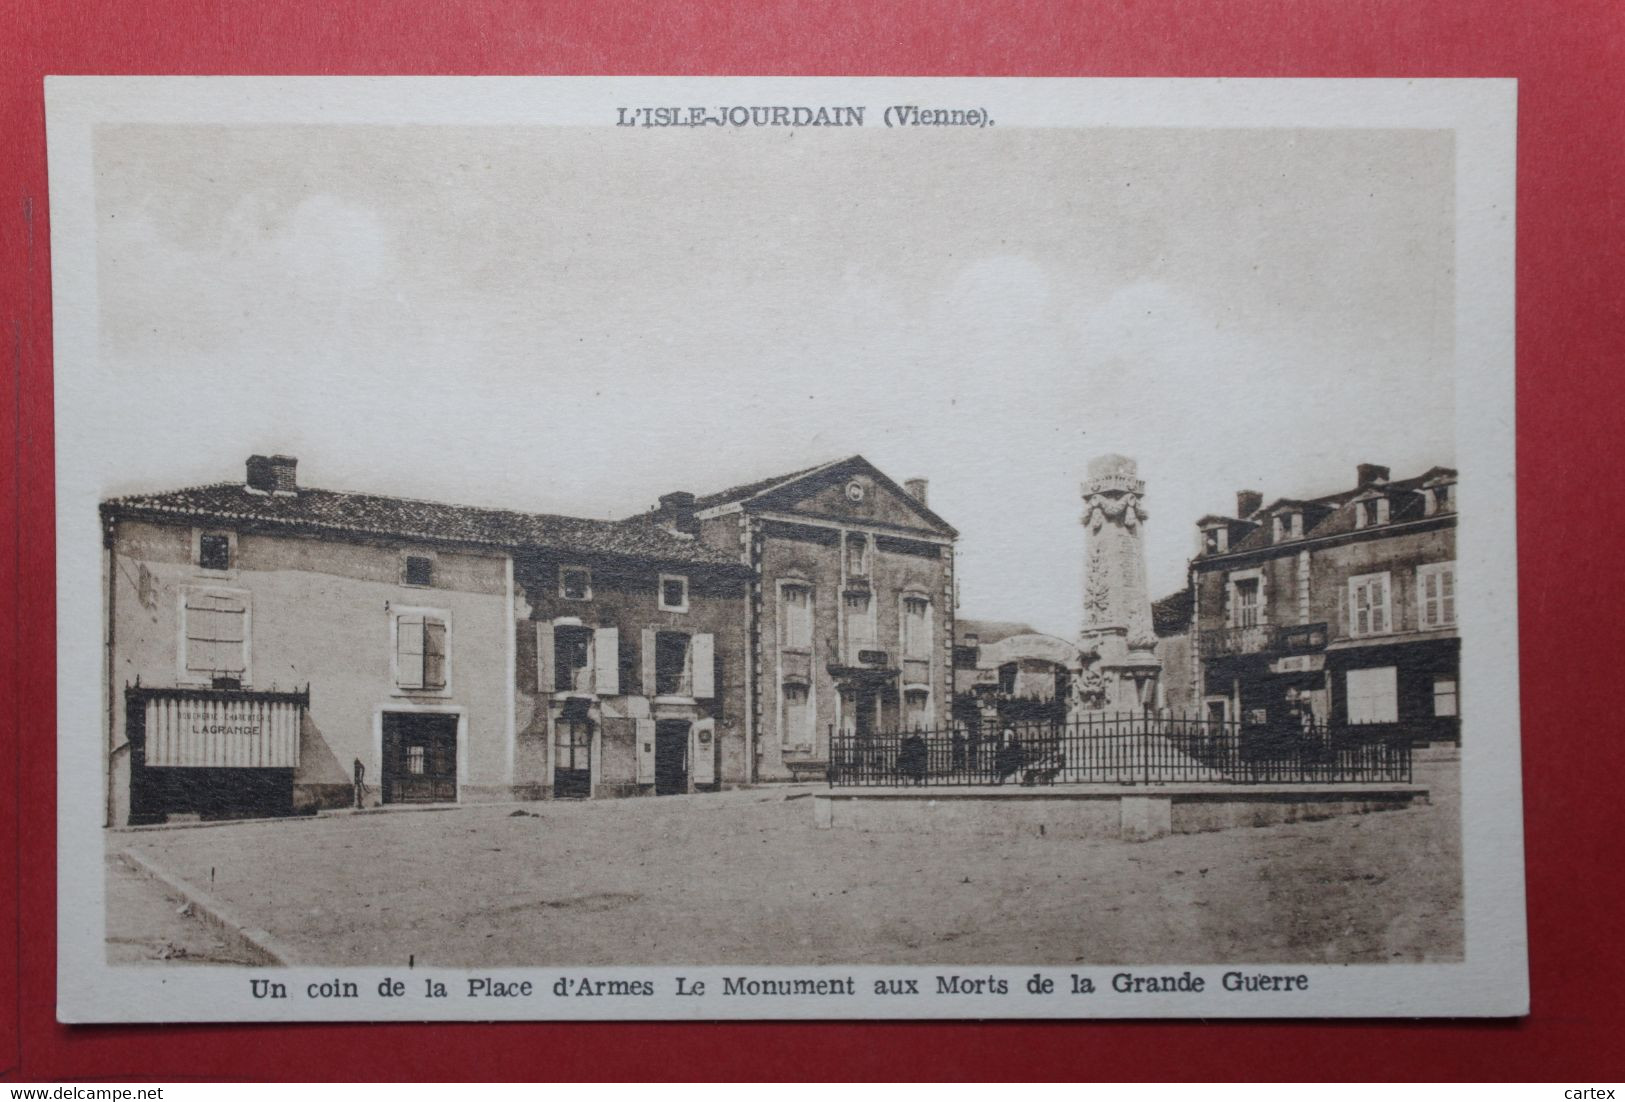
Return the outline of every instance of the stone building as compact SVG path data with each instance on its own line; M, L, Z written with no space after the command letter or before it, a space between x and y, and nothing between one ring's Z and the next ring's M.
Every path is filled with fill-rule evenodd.
M1455 553L1457 471L1439 466L1409 479L1392 480L1386 467L1362 463L1352 489L1312 499L1281 498L1267 505L1256 491L1238 493L1236 515L1201 517L1199 551L1189 567L1192 622L1191 681L1205 715L1255 725L1278 723L1401 724L1420 740L1459 739L1460 692Z
M286 814L352 802L358 767L366 803L498 799L519 796L675 791L742 778L746 770L745 623L750 570L737 559L646 519L612 523L301 487L293 458L253 456L244 480L120 498L102 503L106 592L108 822L121 824L181 815Z
M653 516L676 532L695 534L701 547L748 567L752 574L747 631L750 658L746 694L756 744L750 777L762 780L821 775L828 759L831 732L865 733L945 726L951 707L955 530L929 508L924 478L899 485L859 455L699 497L686 493L666 494Z
M1066 720L1073 681L1082 671L1084 655L1077 644L1014 622L960 619L956 621L953 723L974 733L1006 724L1046 720L1057 722Z

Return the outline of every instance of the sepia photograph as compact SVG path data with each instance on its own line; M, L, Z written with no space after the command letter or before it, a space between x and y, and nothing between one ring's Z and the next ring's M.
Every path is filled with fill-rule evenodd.
M286 1018L1083 1016L1517 1013L1526 1003L1519 823L1510 261L1512 91L1493 81L94 80L50 83L58 369L61 1015L68 1021Z

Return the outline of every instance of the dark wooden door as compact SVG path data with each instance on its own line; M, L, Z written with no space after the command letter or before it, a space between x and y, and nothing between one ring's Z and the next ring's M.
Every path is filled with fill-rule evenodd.
M389 803L455 802L457 798L457 719L456 715L393 712L384 714L382 779L383 801Z
M657 795L684 793L688 790L688 749L690 725L687 721L662 720L657 722L655 749L655 791Z

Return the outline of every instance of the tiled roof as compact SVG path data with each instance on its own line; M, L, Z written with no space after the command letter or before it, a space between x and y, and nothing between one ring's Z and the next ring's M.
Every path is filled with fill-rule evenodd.
M286 528L498 547L564 551L677 564L745 568L736 558L669 531L647 517L616 521L531 513L305 487L288 496L252 492L240 483L218 483L165 492L124 496L103 503L102 511L118 515L189 518L259 527Z
M1359 487L1312 499L1283 499L1275 504L1294 503L1305 506L1305 527L1302 538L1317 538L1347 533L1356 530L1354 501L1377 488L1392 501L1389 524L1420 519L1424 516L1424 505L1421 495L1414 492L1427 483L1443 476L1453 479L1457 473L1451 468L1435 467L1413 478L1389 481L1378 487ZM1230 546L1224 555L1283 545L1273 544L1270 527L1258 527ZM1371 526L1378 531L1385 526ZM1269 512L1267 508L1256 515ZM1290 543L1301 542L1298 537Z

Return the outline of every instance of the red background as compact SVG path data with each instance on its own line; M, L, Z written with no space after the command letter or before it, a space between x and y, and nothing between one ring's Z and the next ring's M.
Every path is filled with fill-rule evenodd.
M1625 860L1621 860L1622 723L1613 699L1621 652L1621 366L1625 364L1625 95L1625 5L1501 0L1121 0L1075 4L759 3L529 4L496 0L373 0L369 2L148 0L6 3L0 290L4 304L0 411L14 476L0 481L0 506L18 525L0 525L0 559L7 567L4 649L7 744L0 748L0 789L15 796L0 842L0 931L16 930L16 952L0 952L0 1066L10 1078L631 1078L1544 1079L1583 1083L1625 1076ZM1532 1013L1524 1021L1403 1023L1085 1023L59 1027L54 1020L54 548L50 290L42 77L46 74L645 74L1506 77L1519 78L1517 280L1520 609Z

